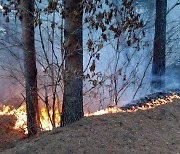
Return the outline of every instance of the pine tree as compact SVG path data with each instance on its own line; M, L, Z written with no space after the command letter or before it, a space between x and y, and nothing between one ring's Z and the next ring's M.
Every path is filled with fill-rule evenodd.
M76 121L83 117L83 82L82 78L83 68L83 52L82 48L83 44L82 37L83 37L82 30L82 22L83 12L81 4L81 0L65 0L64 2L65 12L64 25L65 47L65 62L64 83L64 90L63 103L61 119L61 126L64 126L71 123Z
M37 77L36 58L35 48L34 31L34 0L21 0L22 16L22 29L23 37L24 57L24 66L25 72L26 92L26 104L27 118L27 122L28 136L32 136L36 134L37 134L38 130L38 104L37 85Z
M152 73L152 88L155 89L161 89L163 88L165 83L164 79L165 69L165 60L166 42L166 18L167 4L167 0L156 0L156 11L155 28L155 34L154 43L153 56Z

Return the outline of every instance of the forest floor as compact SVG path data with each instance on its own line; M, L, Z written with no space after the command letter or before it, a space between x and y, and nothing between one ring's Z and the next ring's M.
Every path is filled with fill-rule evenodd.
M47 132L34 139L24 139L18 142L13 148L4 150L0 153L7 154L36 154L34 153L43 154L84 154L82 153L91 154L135 154L180 154L180 100L174 100L173 103L162 105L154 109L129 113L121 113L104 115L100 116L96 116L84 118L79 121L68 126L63 128L57 128L52 131Z

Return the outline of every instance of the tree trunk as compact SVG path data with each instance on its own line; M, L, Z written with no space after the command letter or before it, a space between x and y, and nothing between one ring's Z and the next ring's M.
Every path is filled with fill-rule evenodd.
M152 88L155 89L161 89L164 87L164 83L165 65L165 60L166 42L166 18L167 4L167 0L156 0L156 11L155 28L155 32L154 45L153 56L152 73Z
M34 135L37 134L38 130L39 123L38 106L37 86L37 78L36 59L35 47L34 32L34 0L21 0L22 12L22 28L23 36L24 56L24 66L25 72L26 92L26 103L27 119L27 123L28 135L29 137Z
M82 6L81 7L80 4L81 0L66 0L64 1L65 11L65 23L64 27L65 45L65 62L64 83L64 89L63 102L61 120L61 126L64 126L80 119L84 115L83 110L83 83L82 79L83 67L83 52L82 48L83 44L82 37L83 37L82 30L82 15L83 17Z

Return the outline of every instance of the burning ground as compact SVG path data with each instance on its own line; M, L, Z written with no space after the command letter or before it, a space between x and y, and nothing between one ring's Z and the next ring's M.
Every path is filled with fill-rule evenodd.
M174 99L174 102L159 106L150 110L140 110L136 112L122 112L115 114L109 114L100 116L96 116L86 117L79 121L69 126L62 128L57 128L50 132L44 133L37 138L28 140L26 139L18 142L14 148L2 151L3 154L10 153L8 154L17 153L21 154L28 153L40 153L44 154L57 153L79 153L77 154L84 153L125 153L150 154L148 153L157 154L161 153L166 154L175 154L180 153L180 99Z

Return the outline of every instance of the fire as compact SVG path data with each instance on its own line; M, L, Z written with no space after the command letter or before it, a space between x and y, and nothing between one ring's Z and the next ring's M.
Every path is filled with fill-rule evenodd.
M152 109L163 104L167 104L172 102L174 98L175 99L180 99L180 96L173 94L170 96L166 96L166 98L164 99L160 99L160 98L151 102L144 103L144 105L140 106L134 106L129 109L121 108L119 108L115 106L111 106L103 110L100 110L93 113L89 113L84 115L85 116L93 116L106 114L122 112L135 112L139 110L147 110ZM23 129L25 133L26 135L27 133L27 126L26 107L25 105L21 105L20 107L16 109L15 107L8 105L9 106L1 105L0 103L0 116L7 115L11 115L15 116L17 120L15 124L14 129L19 130L19 129ZM52 111L50 108L49 113L50 111L49 116L45 107L42 107L40 111L40 116L41 130L51 130L53 129L51 120L48 116L52 117ZM55 121L56 127L60 126L60 118L58 109L56 109L55 114Z
M0 110L0 116L5 115L13 115L15 116L17 120L15 124L14 129L22 129L26 131L24 132L27 132L26 117L26 113L25 106L23 105L21 106L17 109L16 110L13 106L7 105L9 106L1 105Z
M41 108L40 117L40 121L42 126L42 130L52 130L53 128L52 124L48 115L48 113L46 109L47 108ZM61 126L60 125L60 117L58 109L56 109L55 112L55 127ZM50 112L50 116L51 118L53 113L52 109L48 112Z
M7 115L11 115L15 116L17 120L16 121L14 128L15 129L17 130L22 129L24 130L25 134L27 134L27 122L26 111L26 107L25 105L21 105L20 107L16 109L15 107L8 105L9 106L1 105L0 108L0 116ZM46 108L42 107L44 108L41 108L40 112L40 116L41 130L51 130L53 129L52 124L48 115ZM60 118L58 109L56 109L55 114L56 119L55 117L55 119L56 127L60 126ZM52 117L52 111L50 108L50 117Z
M151 102L144 103L144 105L135 107L134 105L131 109L129 109L119 108L115 106L111 106L103 110L99 110L93 113L91 113L85 114L86 117L91 116L101 115L113 113L126 112L135 112L139 110L147 110L152 109L158 106L165 104L171 103L173 100L174 99L180 99L180 96L173 94L170 96L166 96L166 99L160 99L160 98Z

